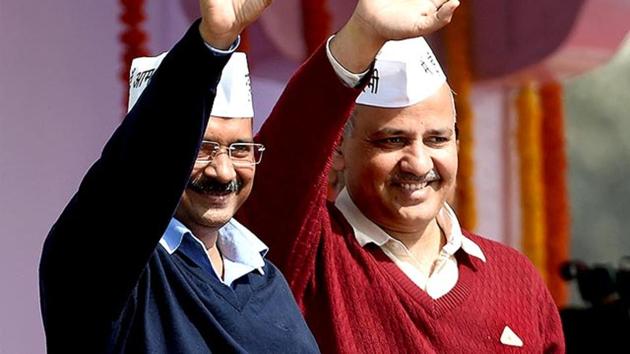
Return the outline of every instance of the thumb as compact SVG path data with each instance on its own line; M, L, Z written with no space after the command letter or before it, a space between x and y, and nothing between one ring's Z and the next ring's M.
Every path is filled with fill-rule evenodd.
M445 3L436 11L435 15L436 19L442 26L447 24L451 22L453 14L457 8L461 3L457 0L450 0Z

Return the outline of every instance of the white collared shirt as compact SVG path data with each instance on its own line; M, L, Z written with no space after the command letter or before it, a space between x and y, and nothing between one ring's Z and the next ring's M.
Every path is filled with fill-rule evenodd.
M438 225L446 236L446 243L442 248L438 257L435 261L431 274L427 277L420 269L419 263L403 243L389 235L382 229L364 215L353 202L345 187L339 195L335 204L353 228L356 239L362 247L369 243L373 243L379 246L388 257L421 289L434 299L441 297L453 289L457 282L459 274L455 253L460 249L470 255L478 258L485 262L486 258L478 245L463 235L457 219L451 208L445 203L444 207L439 211L437 218Z
M265 263L263 257L269 248L249 230L233 218L229 222L222 227L218 232L217 246L221 252L224 264L223 270L224 272L223 277L215 271L213 267L210 267L224 285L230 286L237 279L253 271L257 271L261 274L264 274L263 267ZM207 256L205 245L196 237L192 233L188 228L175 218L172 218L163 236L160 240L160 244L169 254L173 254L180 246L184 237L191 237L199 246L203 251L203 255Z

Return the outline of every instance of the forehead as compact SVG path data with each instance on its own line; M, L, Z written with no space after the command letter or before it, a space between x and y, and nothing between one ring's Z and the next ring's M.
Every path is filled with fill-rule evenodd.
M455 113L452 94L449 87L445 84L434 94L428 98L411 106L399 108L386 108L357 105L356 109L355 128L366 134L388 128L412 129L433 128L437 128L437 126L445 126L452 127L455 121Z
M209 120L203 139L227 143L242 140L252 140L253 136L253 118L225 118L212 116Z

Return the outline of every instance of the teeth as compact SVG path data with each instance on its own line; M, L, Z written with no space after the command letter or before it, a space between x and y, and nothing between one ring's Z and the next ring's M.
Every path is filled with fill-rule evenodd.
M407 183L402 183L401 185L403 189L410 191L422 189L426 187L427 185L426 181L425 183L419 183L421 184L413 183L415 184Z

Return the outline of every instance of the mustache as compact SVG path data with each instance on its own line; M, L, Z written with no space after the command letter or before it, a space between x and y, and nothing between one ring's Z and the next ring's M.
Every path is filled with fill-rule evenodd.
M205 176L201 176L190 180L187 187L191 189L196 192L203 193L228 193L237 192L241 189L243 184L240 180L236 179L230 181L226 183L220 182L212 178L209 178Z
M405 172L399 172L394 175L392 179L393 182L402 183L429 183L441 179L440 174L434 169L432 169L424 175L420 176L411 173Z

